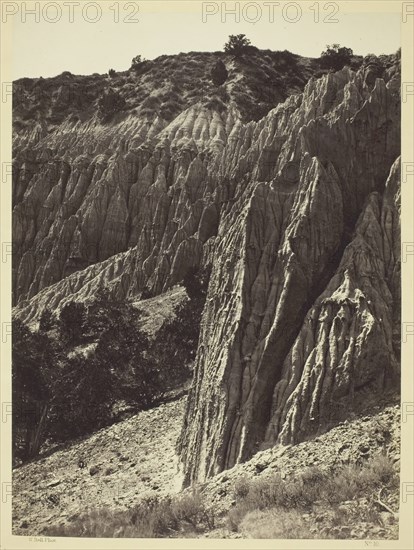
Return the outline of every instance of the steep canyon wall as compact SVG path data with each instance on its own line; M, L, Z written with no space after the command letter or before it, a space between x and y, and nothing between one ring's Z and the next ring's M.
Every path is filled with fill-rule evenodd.
M302 93L293 94L258 121L243 122L236 104L230 102L224 111L196 102L170 121L161 118L128 115L105 126L94 117L75 121L68 118L51 131L41 122L16 134L14 147L13 282L15 314L27 322L35 322L44 307L57 309L70 299L86 299L105 285L119 298L137 297L144 290L157 295L179 282L191 266L212 265L192 386L179 445L186 482L199 481L252 456L259 449L278 443L295 443L333 421L368 396L375 396L399 380L400 280L399 207L400 104L398 67L392 66L378 78L367 68L341 71L310 79Z

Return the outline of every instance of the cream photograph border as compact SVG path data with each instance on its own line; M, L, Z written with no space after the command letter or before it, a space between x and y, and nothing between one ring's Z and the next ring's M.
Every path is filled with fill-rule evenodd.
M397 541L319 540L173 539L101 539L26 537L11 535L12 520L11 501L12 496L11 443L11 263L12 255L11 216L11 145L12 125L11 84L13 77L12 57L13 49L13 19L1 23L1 177L0 198L1 276L0 298L1 332L0 361L2 422L1 420L1 549L41 549L45 548L74 549L181 549L227 549L240 548L269 549L282 548L298 550L302 549L345 549L376 548L408 550L414 547L414 465L413 461L414 403L414 378L413 374L414 340L413 278L414 266L414 146L413 131L414 109L414 65L413 54L414 2L368 0L364 1L336 1L340 9L350 13L375 13L380 12L401 14L402 76L402 168L401 189L402 197L401 232L402 254L402 361L401 400L402 417L401 428L402 436L400 504L400 537ZM201 2L194 0L176 2L172 0L139 0L138 2L155 13L164 11L182 13L197 10L201 14ZM276 14L280 12L286 2L282 0L274 9ZM99 1L103 10L108 9L110 1ZM315 0L311 1L297 0L299 5L314 4ZM9 4L22 4L22 2L9 2ZM193 49L190 42L187 49ZM160 36L161 41L167 39Z

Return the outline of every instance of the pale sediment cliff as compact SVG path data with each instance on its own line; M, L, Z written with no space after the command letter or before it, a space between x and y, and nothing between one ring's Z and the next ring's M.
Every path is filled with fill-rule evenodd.
M308 84L303 96L292 98L272 112L254 128L251 151L274 152L275 166L271 181L264 181L260 159L248 184L241 189L230 211L221 220L199 346L194 381L188 403L187 420L180 443L187 482L203 479L248 458L262 447L276 442L293 443L335 420L370 395L378 394L398 379L399 357L399 161L399 111L398 84L378 79L372 89L367 88L361 75L343 71Z
M99 287L107 286L120 298L136 297L144 288L157 295L179 282L191 266L212 265L212 269L186 418L179 444L186 482L201 480L252 456L256 450L277 442L292 443L334 421L369 395L374 397L399 378L399 184L400 120L399 73L396 64L378 74L369 66L355 72L348 68L309 80L302 93L293 94L257 121L243 122L237 102L231 97L234 81L227 83L230 100L222 109L196 101L169 120L130 113L106 125L91 117L75 121L67 118L50 132L44 122L17 133L15 141L14 201L14 295L16 315L29 322L36 319L44 307L59 308L68 300L90 297Z

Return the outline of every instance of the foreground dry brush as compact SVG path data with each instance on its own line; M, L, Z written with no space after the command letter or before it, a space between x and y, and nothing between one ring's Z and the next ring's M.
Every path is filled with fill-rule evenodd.
M239 531L241 535L256 538L348 538L351 534L351 528L356 522L369 524L380 536L387 525L396 524L397 513L393 511L376 496L382 493L389 494L398 490L398 477L392 461L384 455L379 454L362 465L349 465L335 471L324 471L318 467L311 467L293 479L283 480L279 473L269 478L254 480L244 477L239 478L232 488L236 503L224 516L217 516L209 506L207 497L199 490L187 491L177 496L160 498L156 497L144 499L128 511L115 511L108 508L92 510L82 515L69 526L51 527L46 531L49 536L152 538L167 537L197 537L213 532L217 527L226 528L230 531ZM320 509L324 510L324 517L320 516Z

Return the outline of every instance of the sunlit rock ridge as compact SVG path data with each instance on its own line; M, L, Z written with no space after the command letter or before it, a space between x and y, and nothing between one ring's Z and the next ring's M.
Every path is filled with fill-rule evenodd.
M373 398L398 381L400 314L400 75L397 61L379 72L368 65L313 77L309 62L301 61L307 82L293 90L281 87L268 100L264 115L245 116L237 85L245 78L247 92L253 97L242 62L225 58L230 78L220 88L228 94L223 101L214 101L209 87L207 100L183 91L183 108L166 116L162 111L144 112L141 107L127 109L107 123L97 119L92 98L86 106L78 95L66 99L63 85L45 101L77 103L77 117L60 110L53 118L48 110L37 110L29 124L15 118L13 212L15 314L26 322L35 322L44 307L58 309L69 300L85 300L105 285L119 298L137 298L143 290L156 295L179 283L190 267L208 265L212 268L200 335L194 376L179 444L185 483L200 481L252 456L256 451L277 443L295 443L357 408L368 397ZM32 83L22 82L16 111L33 96ZM151 70L140 77L150 81Z

